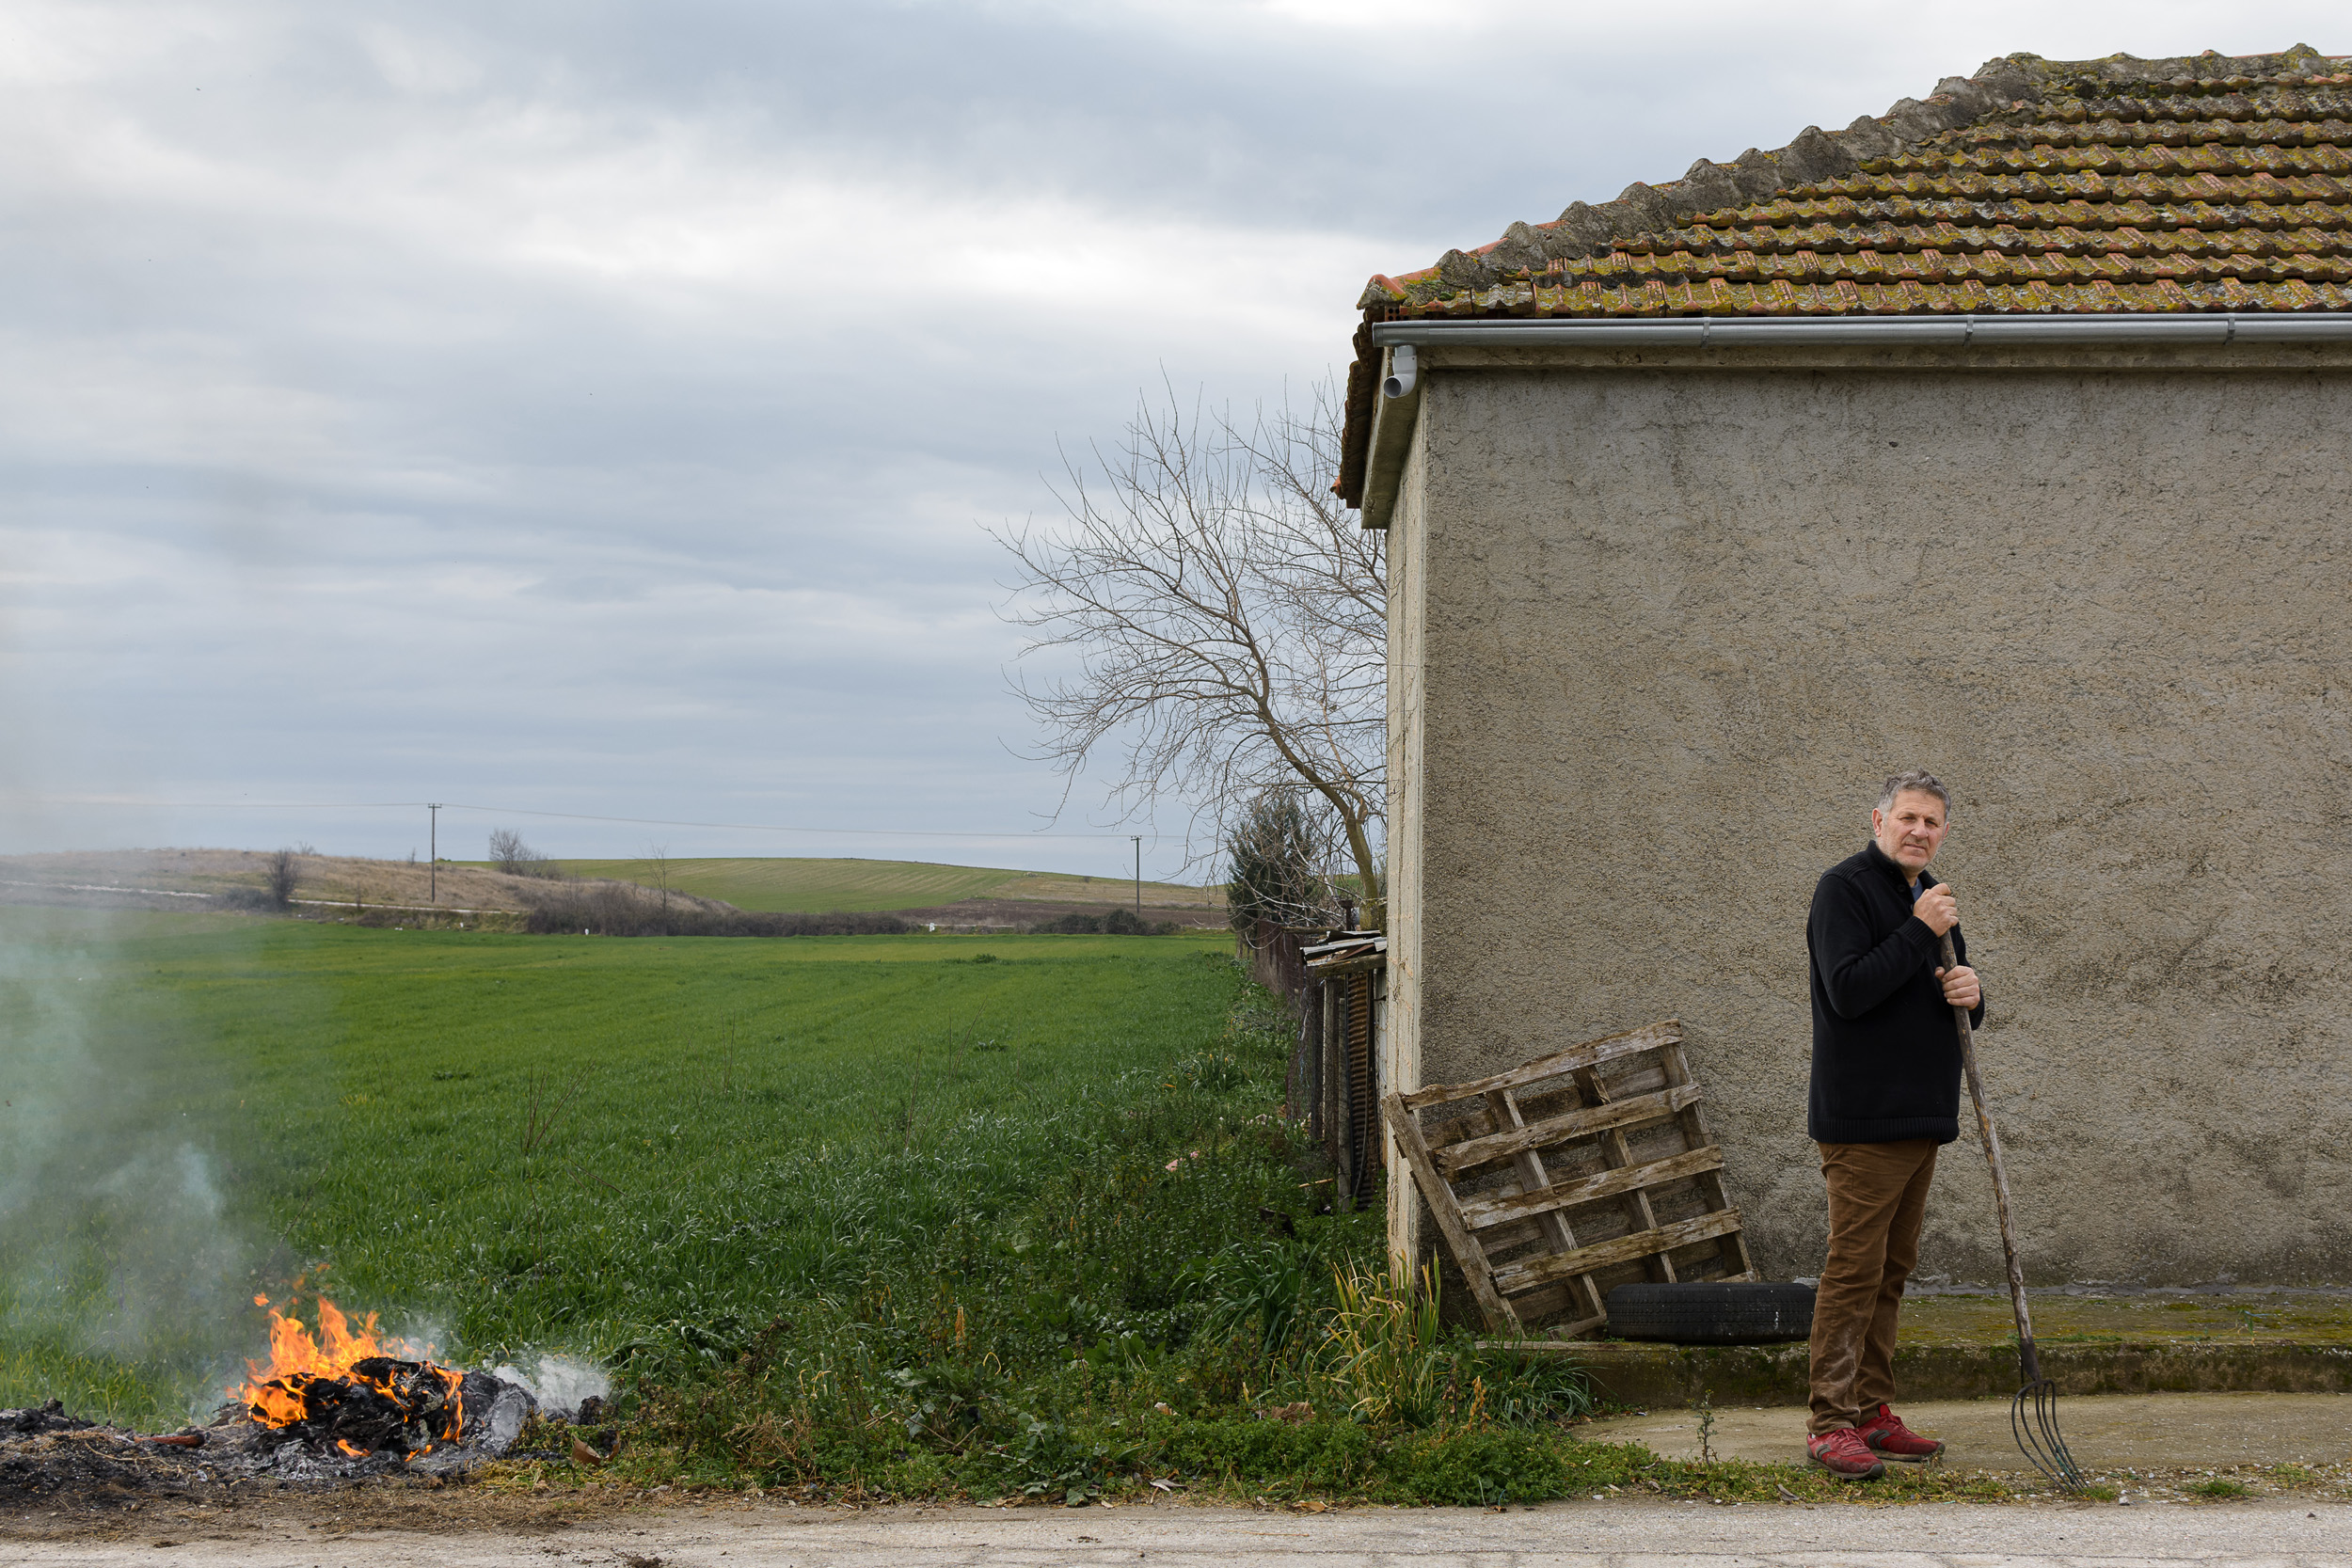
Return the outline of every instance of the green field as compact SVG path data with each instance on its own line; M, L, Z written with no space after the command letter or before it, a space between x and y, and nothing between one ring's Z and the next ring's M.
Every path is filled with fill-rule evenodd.
M567 874L586 878L607 878L658 886L665 874L671 887L754 911L807 913L879 911L936 907L967 898L991 897L1121 903L1133 895L1134 883L1127 879L920 863L850 859L748 858L672 859L665 867L650 860L570 860L555 863ZM1209 896L1201 888L1146 881L1142 890L1145 904L1201 905Z
M428 1333L454 1355L479 1357L548 1347L601 1355L650 1324L765 1320L776 1302L850 1291L923 1263L946 1227L984 1249L1006 1242L993 1221L1046 1148L1073 1135L1065 1113L1217 1046L1242 985L1214 939L956 938L625 941L386 930L163 915L68 917L0 911L10 1032L0 1085L11 1118L0 1170L16 1203L0 1233L0 1406L56 1394L127 1415L173 1414L236 1349L260 1346L262 1318L247 1298L326 1264L330 1295Z

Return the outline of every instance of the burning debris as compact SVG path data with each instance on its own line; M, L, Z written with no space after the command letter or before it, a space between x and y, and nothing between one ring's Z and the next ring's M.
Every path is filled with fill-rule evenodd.
M332 1302L318 1300L319 1337L291 1314L271 1310L271 1361L248 1363L249 1380L233 1392L256 1430L247 1446L282 1473L355 1474L354 1464L388 1470L405 1466L438 1472L479 1457L496 1457L511 1447L536 1403L528 1390L485 1371L463 1371L430 1361L431 1346L417 1348L396 1338L379 1338L373 1313L355 1325ZM256 1306L269 1307L267 1297L255 1297Z
M426 1362L374 1355L354 1362L342 1377L296 1373L267 1383L249 1411L259 1424L320 1448L330 1442L344 1454L359 1457L385 1451L405 1457L429 1453L439 1444L457 1441L463 1433L462 1373Z
M436 1489L463 1480L476 1465L500 1458L562 1459L561 1448L514 1452L526 1424L536 1414L569 1424L572 1463L601 1465L616 1451L603 1432L609 1383L599 1369L557 1356L540 1357L533 1372L508 1366L468 1370L435 1362L432 1349L379 1334L373 1314L354 1322L325 1298L316 1298L316 1336L290 1312L270 1311L270 1357L254 1362L209 1423L167 1434L143 1434L76 1418L56 1400L23 1409L0 1409L0 1518L132 1512L152 1505L201 1513L363 1481ZM565 1441L562 1426L540 1430L541 1440Z
M313 1340L305 1325L292 1316L272 1311L272 1360L268 1367L248 1362L252 1379L238 1393L256 1424L323 1450L329 1445L352 1458L388 1452L405 1459L430 1453L438 1445L459 1441L464 1428L463 1373L424 1361L389 1353L409 1350L402 1341L378 1342L373 1314L355 1331L333 1303L320 1301L322 1344ZM267 1297L256 1297L256 1306L268 1307Z
M376 1477L455 1478L481 1461L506 1456L540 1402L520 1383L486 1370L466 1370L435 1363L430 1348L378 1335L373 1314L356 1323L322 1297L317 1338L292 1314L271 1311L271 1358L248 1364L248 1376L209 1424L165 1435L141 1435L74 1418L56 1401L26 1409L0 1409L0 1510L42 1500L102 1508L134 1506L146 1497L237 1498L256 1483L273 1488Z

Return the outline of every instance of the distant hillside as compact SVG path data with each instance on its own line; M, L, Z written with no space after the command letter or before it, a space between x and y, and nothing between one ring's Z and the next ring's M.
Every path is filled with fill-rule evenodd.
M890 914L929 931L1025 930L1129 906L1136 891L1129 879L900 862L778 857L671 861L666 877L671 892L764 914ZM312 918L447 921L505 930L603 883L624 882L652 889L661 880L649 860L557 862L558 879L505 876L481 863L380 861L304 853L294 857L294 910ZM0 903L243 911L262 910L270 855L262 851L165 848L0 857ZM1222 889L1145 882L1140 914L1147 925L1215 930L1227 921Z
M1128 903L1136 892L1132 879L919 863L853 859L766 858L675 859L667 863L668 886L750 911L802 912L929 911L975 899L1035 904L1112 905ZM1222 887L1202 888L1146 880L1141 889L1146 910L1204 911L1221 920L1224 899ZM566 874L658 885L660 869L650 860L571 860L557 863Z

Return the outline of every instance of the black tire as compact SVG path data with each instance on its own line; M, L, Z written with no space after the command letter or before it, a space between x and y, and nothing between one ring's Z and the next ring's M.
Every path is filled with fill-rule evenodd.
M1608 1333L1622 1338L1692 1344L1749 1344L1783 1342L1809 1338L1816 1292L1811 1285L1760 1282L1700 1283L1683 1284L1627 1284L1612 1289L1607 1297Z

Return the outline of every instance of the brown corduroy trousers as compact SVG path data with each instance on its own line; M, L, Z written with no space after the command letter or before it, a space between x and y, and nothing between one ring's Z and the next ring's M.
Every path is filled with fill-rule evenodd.
M1894 1398L1893 1361L1900 1303L1906 1280L1916 1261L1920 1234L1939 1144L1931 1138L1887 1143L1818 1145L1828 1194L1829 1244L1817 1292L1810 1344L1810 1433L1819 1434L1859 1424L1864 1413Z

